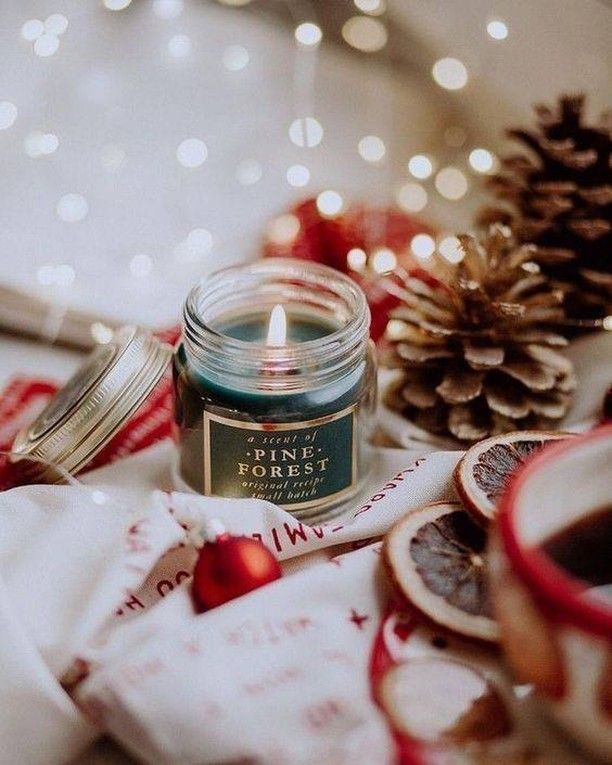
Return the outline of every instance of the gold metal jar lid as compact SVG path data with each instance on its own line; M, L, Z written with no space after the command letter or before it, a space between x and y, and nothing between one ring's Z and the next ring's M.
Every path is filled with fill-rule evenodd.
M36 477L44 481L57 481L62 477L50 466L56 466L71 474L78 472L101 450L135 412L152 391L169 365L172 354L172 348L156 339L148 330L127 326L116 331L109 343L98 346L58 393L52 399L34 422L17 435L12 450L16 460L31 459L51 464Z

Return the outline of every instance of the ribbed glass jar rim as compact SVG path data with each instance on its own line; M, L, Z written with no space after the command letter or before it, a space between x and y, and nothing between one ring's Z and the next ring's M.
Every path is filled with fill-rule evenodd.
M193 287L186 300L183 311L183 342L187 361L190 366L218 381L244 390L293 391L320 386L345 375L363 360L369 337L370 313L366 298L361 288L347 276L326 266L296 259L266 258L249 264L225 268L203 279ZM318 338L276 347L235 338L220 331L217 326L229 316L234 320L243 315L247 317L259 309L264 310L278 304L299 306L302 313L338 324L338 329Z

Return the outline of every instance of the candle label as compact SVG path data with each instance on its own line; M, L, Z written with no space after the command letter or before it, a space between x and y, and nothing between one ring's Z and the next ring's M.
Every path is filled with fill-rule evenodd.
M310 508L338 499L351 492L357 481L357 455L355 425L355 404L335 414L308 421L285 423L256 423L226 418L204 411L204 488L207 495L264 499L290 510Z

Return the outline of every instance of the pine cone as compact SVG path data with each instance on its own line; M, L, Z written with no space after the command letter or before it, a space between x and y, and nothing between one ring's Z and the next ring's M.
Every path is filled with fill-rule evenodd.
M491 435L517 429L548 428L567 413L575 383L572 365L557 349L567 344L567 340L546 328L563 317L562 293L552 289L534 261L535 247L531 245L516 246L508 228L499 224L491 227L488 236L480 242L468 234L460 237L464 257L458 265L440 264L442 276L437 284L412 277L407 278L402 305L392 311L388 334L389 347L382 360L388 367L402 369L402 376L387 392L387 403L423 429L438 434L451 434L462 441L471 442Z
M488 183L499 198L508 204L508 209L485 209L479 221L486 224L497 221L510 225L519 243L532 242L538 245L538 260L543 270L567 295L565 303L567 315L572 320L601 320L612 312L612 169L611 165L612 133L610 115L603 115L599 125L583 125L584 95L560 97L556 110L543 106L536 106L537 131L517 129L508 131L509 136L521 142L529 152L507 157L501 161L505 172L491 177Z

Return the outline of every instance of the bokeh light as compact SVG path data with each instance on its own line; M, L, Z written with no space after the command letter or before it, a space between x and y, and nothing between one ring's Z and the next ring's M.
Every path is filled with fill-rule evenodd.
M176 154L178 160L181 165L187 168L195 168L203 164L208 155L208 150L205 143L201 139L192 138L183 140L179 145Z
M458 263L463 259L464 253L461 247L459 239L453 235L447 235L438 241L438 251L449 263Z
M36 132L29 133L24 140L24 150L27 156L34 158L40 157L42 153L40 143L43 134L39 131L34 131Z
M147 254L136 254L130 261L129 268L134 277L143 278L149 275L152 270L152 260Z
M462 88L467 84L468 78L468 73L466 67L459 59L448 57L436 61L432 69L432 75L437 84L446 89L451 90L457 90Z
M407 212L418 212L424 209L428 201L428 194L424 187L417 183L406 183L399 188L396 196L396 200L401 209Z
M384 142L380 137L373 135L368 135L361 139L358 144L358 152L363 159L369 162L377 162L383 159L386 152L386 148Z
M40 284L45 285L50 285L54 283L55 279L55 270L54 266L48 265L42 265L37 270L37 280Z
M17 118L18 112L17 107L12 102L6 101L0 101L0 130L7 129L13 125Z
M373 252L371 258L371 263L373 270L380 274L389 273L395 269L397 265L397 258L394 252L390 248L384 247L380 247Z
M76 277L76 273L73 267L68 264L61 264L56 267L55 283L61 286L68 286L73 283Z
M322 126L314 117L305 117L294 120L289 127L289 139L297 146L305 148L311 148L317 146L322 141L324 133Z
M289 167L286 174L287 182L294 187L303 187L307 185L310 179L310 172L306 166L298 164Z
M108 10L117 11L123 10L131 4L131 0L104 0L104 5Z
M271 243L279 245L286 245L291 243L298 235L300 231L300 222L296 215L288 213L275 218L268 224L267 231L268 238Z
M424 154L418 154L411 157L408 163L407 168L410 174L419 179L426 179L430 177L434 169L432 160Z
M335 217L342 211L344 202L342 197L336 190L325 190L318 195L316 201L317 208L321 215L328 217Z
M417 234L411 241L410 248L415 257L422 259L426 259L432 256L435 250L435 242L433 238L426 234Z
M188 56L191 51L192 45L191 38L185 34L177 34L170 38L168 42L168 53L175 58L182 58Z
M59 48L60 41L58 36L45 32L36 39L34 43L34 51L38 57L48 57L54 54Z
M184 6L183 0L154 0L153 5L153 13L159 18L166 20L178 17L183 10Z
M95 322L90 326L91 335L96 342L102 344L108 344L112 339L114 334L112 329L102 322Z
M350 269L357 272L360 272L364 270L367 262L367 254L362 248L351 248L347 254L347 264Z
M99 490L94 490L91 494L91 498L94 503L98 505L103 505L108 501L108 497L103 491Z
M192 255L198 258L209 253L213 246L213 237L210 231L204 228L196 228L190 231L186 239L187 248Z
M505 22L501 20L497 19L498 20L491 20L487 25L487 31L490 37L496 40L505 40L508 36L508 28Z
M235 72L243 69L249 64L249 54L246 48L241 45L229 45L223 52L222 57L223 65L230 71Z
M57 136L51 133L43 133L40 131L34 131L26 136L24 143L24 148L25 152L29 157L34 158L44 155L48 155L54 153L59 146L59 140Z
M473 170L480 173L487 173L492 171L496 164L496 158L491 152L483 148L474 148L469 155L469 163Z
M65 222L73 223L82 221L88 214L88 203L83 195L76 193L67 193L61 197L57 204L56 211L59 218Z
M440 170L437 174L435 180L435 186L438 191L444 198L455 201L461 198L467 193L468 187L468 182L464 173L456 167L448 166Z
M405 337L406 333L406 326L405 322L397 319L390 319L387 325L385 335L391 340L399 340Z
M322 36L322 30L317 24L310 22L305 22L298 25L295 30L295 38L297 42L304 46L316 46L321 42Z
M179 261L185 263L194 263L199 261L211 251L213 246L213 237L210 231L204 228L196 228L188 233L186 238L178 243L173 249L174 257Z
M64 287L71 285L75 281L76 273L73 267L68 264L64 264L54 265L49 264L39 267L36 273L37 281L42 285L48 286L53 285Z
M45 26L41 20L37 19L30 19L24 23L21 29L21 36L26 40L32 42L42 35L45 30Z
M55 13L47 17L44 23L44 31L52 35L60 36L68 29L68 19L63 14Z
M342 27L342 35L345 41L354 48L363 52L369 53L379 51L386 45L388 37L386 28L380 20L366 16L356 16L347 20Z
M384 13L386 9L386 0L354 0L354 4L361 12L372 15L380 15Z

